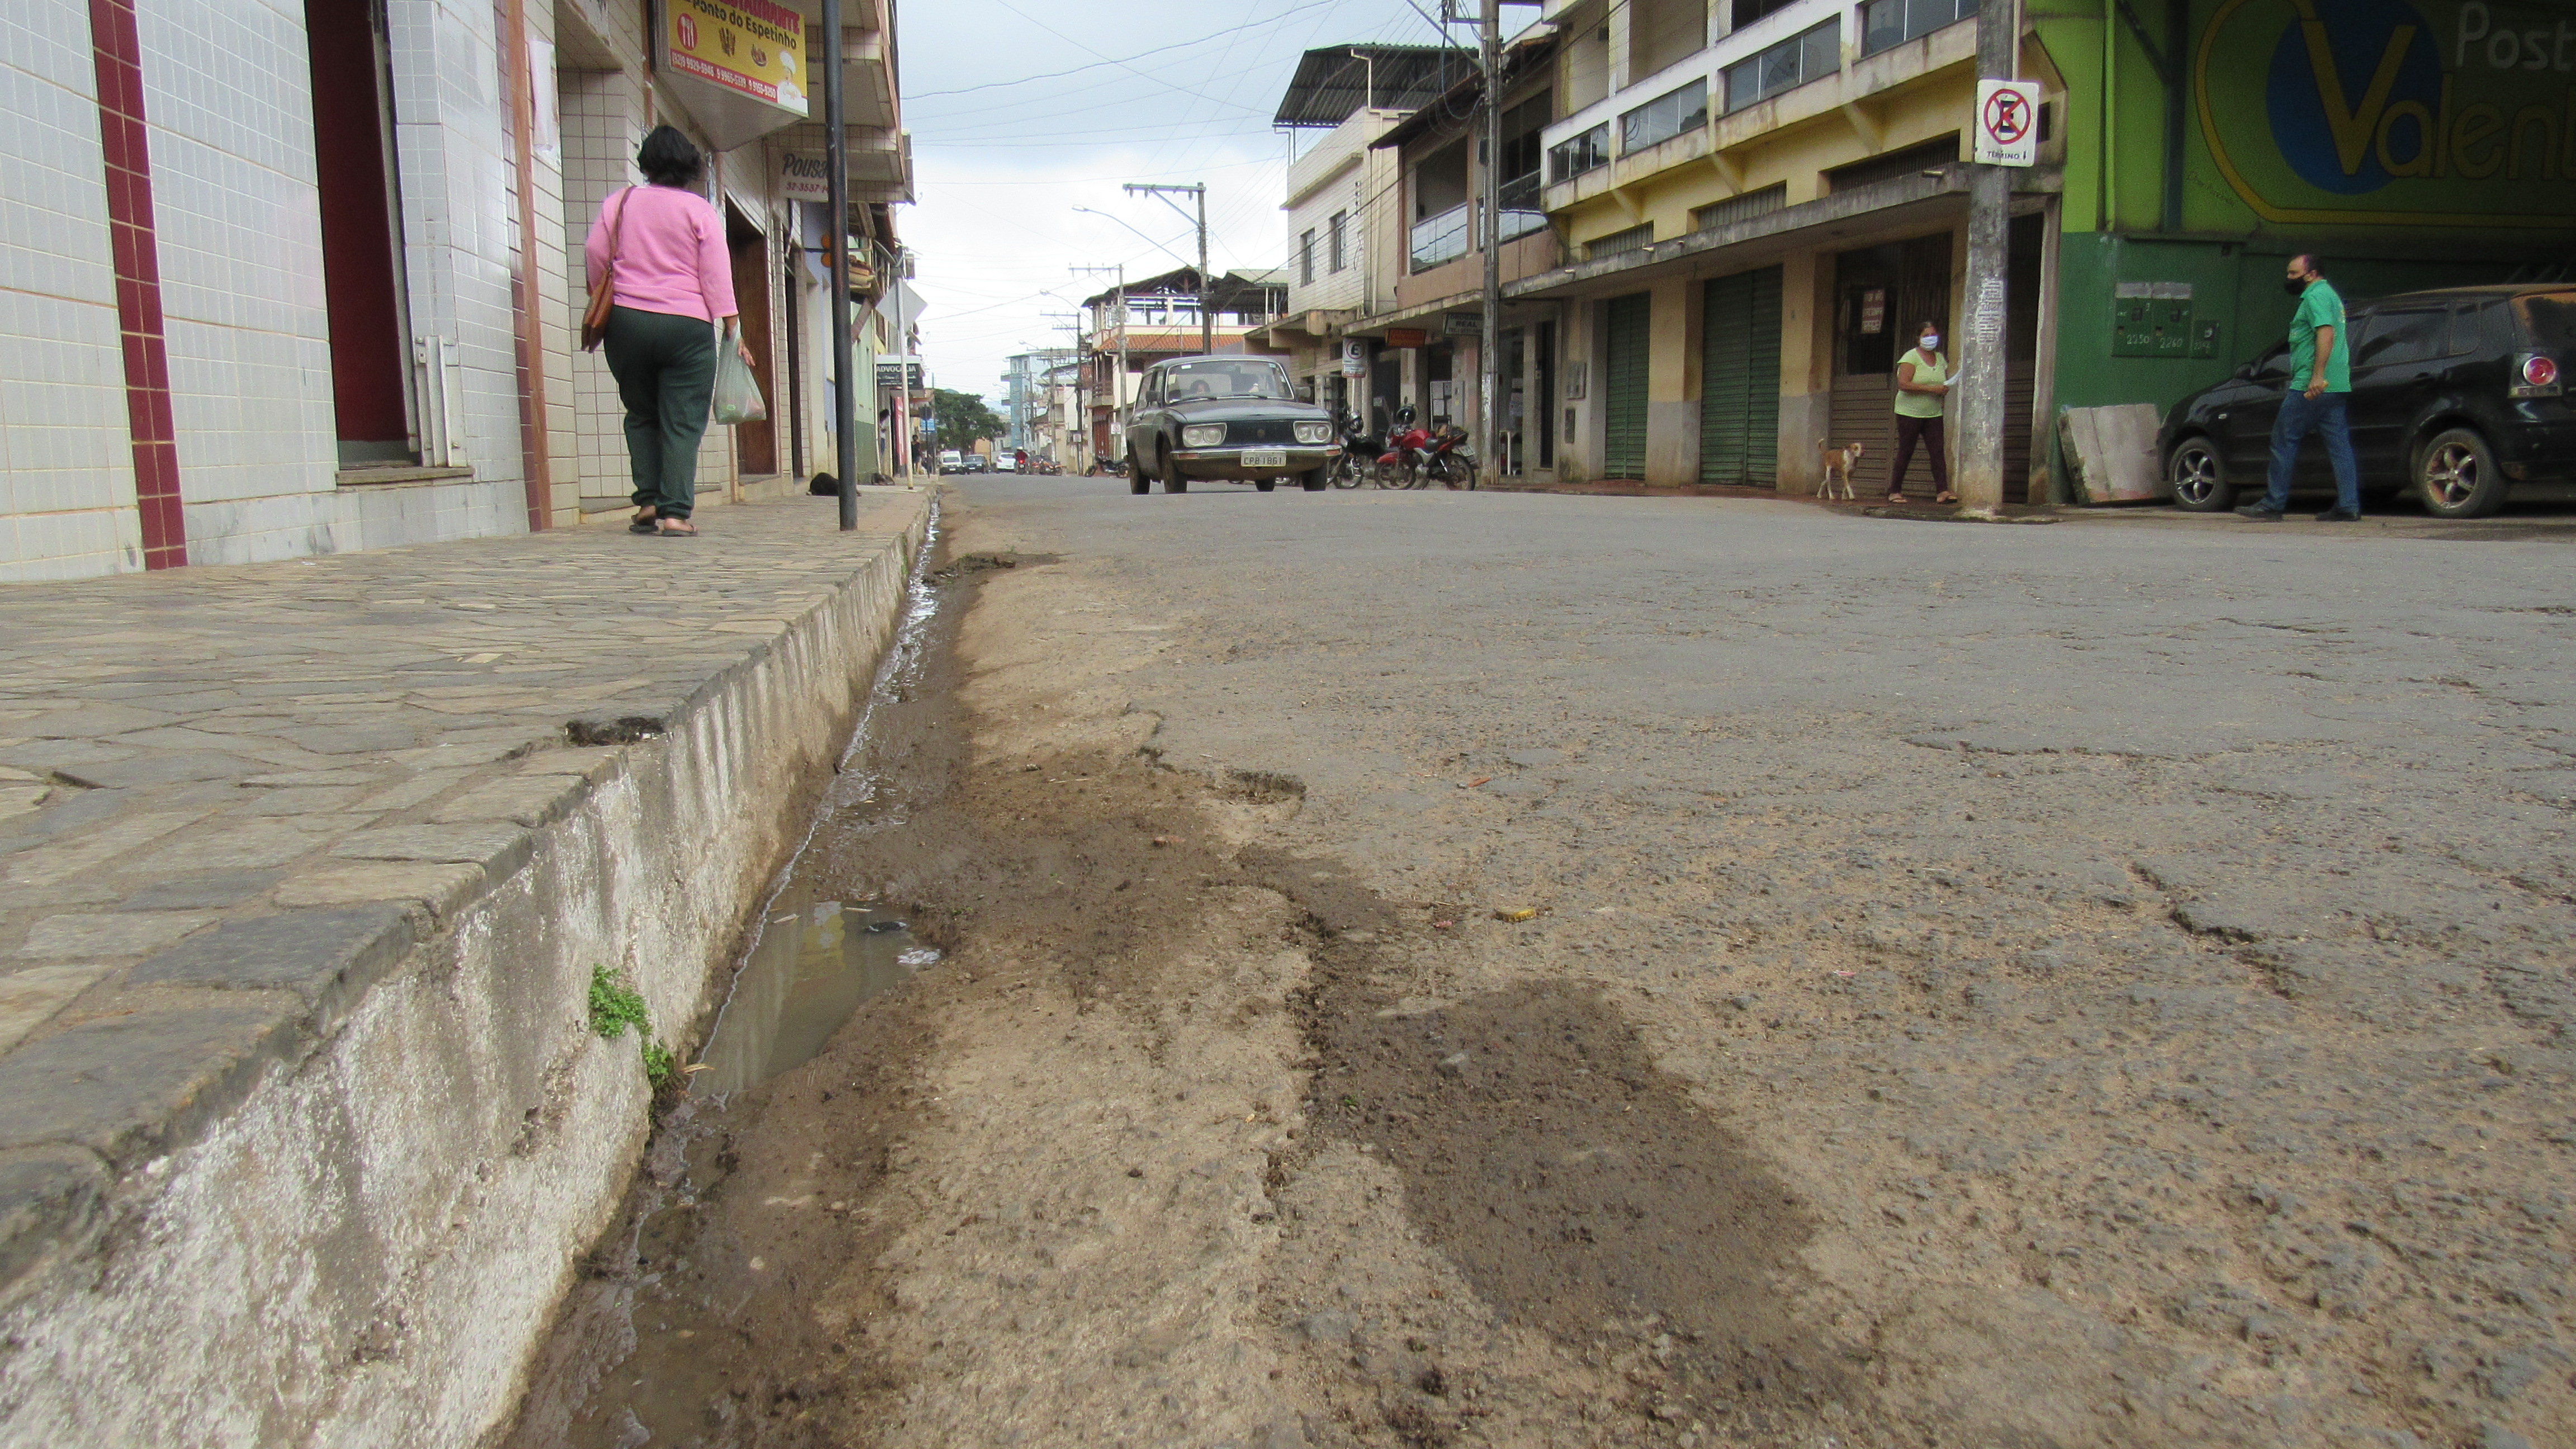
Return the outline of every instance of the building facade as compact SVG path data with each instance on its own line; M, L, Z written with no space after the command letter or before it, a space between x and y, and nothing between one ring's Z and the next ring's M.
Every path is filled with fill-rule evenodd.
M0 199L18 219L0 246L0 580L61 578L192 563L242 562L566 525L619 508L628 487L613 386L574 337L587 292L578 253L600 199L634 177L631 153L651 124L675 123L710 153L708 193L727 220L743 317L773 412L770 424L710 431L700 484L711 503L749 494L812 459L817 389L829 385L808 255L828 254L821 208L800 212L820 127L801 118L819 7L758 0L310 0L282 5L166 0L29 0L1 35L0 114L30 140L0 166ZM884 208L910 196L887 0L853 0L844 63L852 101L854 228L863 243L891 239ZM696 52L730 33L779 80L762 100Z
M2576 25L2557 7L2472 0L2096 0L2024 11L2019 73L2040 85L2039 164L2016 173L2006 275L1967 276L1965 141L1975 107L1977 0L1562 0L1545 11L1559 31L1560 117L1545 128L1545 208L1566 250L1561 264L1506 289L1518 303L1553 305L1561 319L1560 471L1567 476L1811 491L1824 444L1867 443L1855 483L1884 490L1892 454L1894 367L1920 324L1936 323L1957 348L1965 312L1990 287L2006 300L2007 501L2064 501L2055 420L2065 408L2173 402L2277 341L2290 309L2276 282L2289 253L2320 251L2348 297L2524 276L2567 262L2576 239L2576 123L2566 81L2576 66Z

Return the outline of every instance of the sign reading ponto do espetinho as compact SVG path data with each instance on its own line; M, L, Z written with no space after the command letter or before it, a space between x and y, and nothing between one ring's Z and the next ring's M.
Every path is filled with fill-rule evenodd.
M2530 228L2566 226L2576 215L2576 13L2560 0L2219 0L2198 40L2194 76L2203 140L2232 191L2263 220L2284 223Z

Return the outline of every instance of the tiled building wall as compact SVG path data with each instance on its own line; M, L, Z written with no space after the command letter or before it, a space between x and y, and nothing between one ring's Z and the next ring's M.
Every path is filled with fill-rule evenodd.
M141 568L142 558L128 427L87 6L80 0L16 0L0 13L0 125L11 140L0 148L0 201L8 215L0 230L0 581L50 580Z
M519 237L512 201L514 174L511 110L492 0L387 0L407 289L412 331L453 338L462 358L467 462L494 497L479 502L525 518L513 289ZM468 531L460 514L455 532Z
M300 6L249 0L146 0L137 7L150 131L159 262L181 483L193 562L245 562L356 546L332 501L337 467L308 65Z
M588 232L606 197L637 179L629 162L645 132L642 88L632 71L563 71L558 74L563 136L563 243L568 261L561 287L562 304L576 315L587 305L588 280L582 254ZM579 352L577 342L570 350L568 399L572 405L576 457L572 467L557 474L557 485L573 484L576 499L624 497L631 491L618 401L603 351Z
M573 362L579 313L567 304L567 273L579 265L567 255L563 231L550 220L564 214L564 171L559 110L560 90L555 71L556 18L553 4L540 0L526 6L530 45L530 99L535 112L531 185L536 217L533 280L527 292L538 334L546 409L541 440L547 456L552 522L560 527L579 522L579 455ZM556 140L550 148L545 141L550 131Z

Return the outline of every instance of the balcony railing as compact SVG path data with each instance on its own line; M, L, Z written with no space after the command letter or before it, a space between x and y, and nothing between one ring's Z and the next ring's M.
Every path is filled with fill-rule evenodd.
M1837 16L1724 69L1727 113L1733 113L1839 70L1841 20ZM1952 0L1931 0L1933 4Z
M1694 78L1690 83L1621 115L1621 154L1633 154L1689 130L1705 126L1708 119L1708 86L1704 79Z
M1419 272L1464 255L1470 250L1472 204L1461 204L1414 223L1411 229L1410 250L1411 270Z
M1549 147L1547 174L1552 181L1561 182L1608 164L1609 158L1607 121Z
M1505 242L1546 228L1547 217L1542 205L1543 175L1534 171L1521 176L1504 180L1499 186L1500 238Z
M1864 10L1862 54L1867 56L1918 38L1979 13L1979 0L1870 0Z

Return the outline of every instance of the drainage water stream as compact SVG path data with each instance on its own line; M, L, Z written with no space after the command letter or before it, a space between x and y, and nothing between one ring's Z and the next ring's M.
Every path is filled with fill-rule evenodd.
M915 940L902 913L886 902L834 899L805 870L821 830L873 831L902 825L901 793L873 755L886 706L909 698L922 673L939 601L928 567L940 533L936 502L908 584L907 611L873 684L836 773L752 926L716 1021L690 1070L686 1097L663 1112L634 1188L532 1371L532 1383L507 1444L516 1449L639 1449L645 1445L720 1445L733 1442L728 1387L699 1342L701 1328L738 1305L704 1301L723 1281L692 1258L714 1258L722 1246L702 1242L703 1203L730 1175L728 1109L739 1095L816 1057L862 1004L940 960L940 952Z

